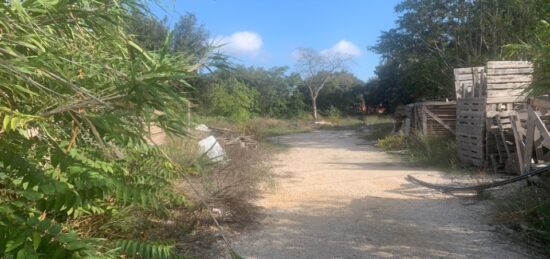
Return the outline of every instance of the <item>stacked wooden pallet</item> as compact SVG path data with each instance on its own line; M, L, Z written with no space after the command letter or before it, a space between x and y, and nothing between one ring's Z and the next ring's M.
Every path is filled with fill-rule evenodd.
M470 97L470 98L457 99L456 124L456 141L458 152L458 158L464 163L468 165L483 166L484 158L485 118L485 97Z
M455 69L455 88L457 96L457 137L458 157L463 163L483 167L484 162L493 158L499 161L499 166L503 164L503 159L497 156L505 153L499 152L498 147L505 148L499 141L505 141L503 137L495 138L502 133L497 124L492 122L496 115L506 119L524 106L526 98L526 88L531 84L533 67L530 62L520 61L491 61L484 67L476 67Z
M524 103L527 95L525 89L531 84L532 80L533 66L531 62L523 61L491 61L487 63L485 73L486 71L487 99L487 104L491 104L491 111L498 111L497 104Z

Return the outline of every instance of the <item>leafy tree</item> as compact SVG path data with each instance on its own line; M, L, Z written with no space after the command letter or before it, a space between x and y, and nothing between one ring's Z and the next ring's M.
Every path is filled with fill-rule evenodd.
M528 41L533 38L536 25L545 15L544 10L549 3L545 0L490 0L468 1L438 0L406 0L396 6L396 11L401 14L397 22L397 27L382 33L377 44L370 49L382 56L383 61L376 72L379 78L380 89L394 88L393 92L405 94L406 96L385 95L384 98L398 98L382 100L392 103L447 97L454 98L452 69L462 67L483 65L487 60L500 60L503 45Z
M318 108L323 111L328 111L330 108L339 110L341 112L350 113L354 112L355 107L360 101L358 98L361 93L365 83L347 71L340 71L334 73L331 80L328 81L323 91L320 92L317 102Z
M185 110L187 82L196 66L184 55L169 55L167 42L157 53L148 52L134 42L131 36L126 33L130 14L141 11L141 2L132 0L110 1L83 0L79 1L3 1L0 5L0 122L0 258L68 258L90 256L157 258L169 257L172 253L169 245L148 242L130 232L117 232L118 240L100 231L111 227L104 222L117 217L124 210L138 210L151 217L166 217L167 208L183 205L184 199L174 192L172 184L184 170L186 165L173 164L155 147L148 145L145 138L150 125L157 125L167 132L179 136L185 136ZM84 222L93 222L93 232L85 232Z
M131 17L128 21L128 33L133 35L135 41L142 47L147 50L156 51L160 50L163 46L165 41L168 36L169 31L166 18L162 20L160 20L153 16L147 14L143 12L133 12Z
M171 43L171 49L173 52L184 53L193 56L197 62L203 58L208 52L210 48L208 41L209 33L203 25L198 23L197 17L192 13L185 13L175 25L173 31L173 39Z
M210 113L227 117L239 122L247 120L257 111L257 105L258 93L256 90L248 88L246 85L240 82L233 77L230 77L223 81L214 83L208 98L210 110Z
M289 117L287 108L289 99L297 87L300 81L296 81L296 77L292 78L285 75L288 71L288 67L275 67L268 69L251 67L247 68L240 66L232 70L232 75L238 80L243 83L248 87L254 89L259 93L258 98L259 114L263 116L274 117Z

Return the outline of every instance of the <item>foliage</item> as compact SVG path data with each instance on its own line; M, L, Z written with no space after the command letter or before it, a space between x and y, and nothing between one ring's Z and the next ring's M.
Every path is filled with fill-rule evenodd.
M511 44L504 46L505 50L510 56L515 57L527 58L535 63L535 68L533 82L531 86L531 94L536 95L542 95L547 94L550 90L550 23L546 20L541 20L538 25L536 31L536 37L530 42L524 42L517 44ZM550 16L550 4L548 8L549 9L548 13Z
M359 95L363 93L365 83L352 74L346 71L339 71L334 73L331 79L327 83L323 90L319 94L317 101L318 110L328 110L332 106L344 113L351 114L355 112L355 109L360 102Z
M128 21L127 26L128 33L133 36L134 40L143 48L147 50L156 51L161 50L168 35L169 31L166 18L162 20L159 20L155 17L142 12L133 12L131 17Z
M235 121L240 122L248 120L257 110L257 103L256 103L258 92L253 89L248 88L247 86L233 78L229 78L228 80L214 84L213 88L209 94L209 106L210 113L227 117Z
M208 54L210 48L208 41L209 33L203 25L198 23L197 17L192 13L185 13L175 25L173 31L174 35L171 44L171 49L173 52L184 53L190 55L195 58L195 62L200 62L200 59Z
M456 145L455 141L447 136L437 135L428 135L430 136L416 135L404 136L400 134L395 135L388 135L379 139L376 146L388 151L401 150L407 150L407 159L412 162L420 164L448 168L455 168L457 164L456 149Z
M514 236L523 239L533 248L547 255L550 254L550 190L550 180L546 176L542 176L535 179L536 183L529 185L513 185L508 187L505 193L497 196L494 201L495 205L493 214L496 220L500 223L515 231Z
M299 75L295 74L285 75L288 71L288 67L275 67L268 69L238 66L230 72L236 79L259 93L257 102L259 115L269 117L295 117L298 111L303 110L303 101L297 90L299 84L301 83Z
M546 0L501 0L458 1L450 0L404 0L394 9L400 14L396 27L382 33L377 44L370 49L383 56L383 61L376 70L377 79L371 82L367 95L376 96L368 102L372 105L383 103L392 107L398 104L429 99L454 98L453 68L483 65L487 60L501 60L502 46L507 44L529 42L536 38L534 31L537 23L547 15L544 10L550 6Z
M222 109L207 109L218 102L230 103L230 99L222 98L224 94L232 93L235 85L240 85L240 89L247 97L249 104L243 105L248 107L243 109L249 111L249 116L242 116L242 120L248 118L255 114L266 117L283 118L294 118L299 116L305 109L304 98L298 88L301 82L300 77L296 74L285 75L288 69L285 67L276 67L268 69L249 67L237 66L228 70L217 70L204 76L200 85L201 91L198 92L198 98L203 105L202 111L206 114L221 116L231 116L232 112ZM239 103L233 103L234 106L242 106L243 101ZM212 93L219 93L215 95Z
M326 113L326 118L331 122L337 124L339 123L342 117L340 110L333 106L330 106L330 107Z
M389 135L379 139L377 144L375 145L378 147L385 150L390 151L403 150L408 148L407 138L402 134L392 134L394 135Z
M372 115L366 117L365 120L366 127L363 129L365 132L363 138L370 141L376 141L382 138L391 134L394 126L394 121L392 117L386 116L382 116Z
M181 165L170 164L155 147L149 146L144 138L150 125L155 125L172 134L183 136L186 97L183 93L189 89L186 80L197 66L192 65L186 55L168 55L168 39L160 51L153 53L144 50L125 32L130 14L142 11L141 2L129 0L113 2L93 1L29 1L6 1L0 4L0 119L3 123L0 132L0 248L3 258L34 258L39 256L49 258L91 256L117 256L138 251L154 257L157 253L168 256L168 247L151 245L148 241L117 242L109 237L85 236L79 226L70 224L88 216L112 217L117 210L131 206L161 218L169 208L182 205L185 201L173 191L172 182L180 177Z

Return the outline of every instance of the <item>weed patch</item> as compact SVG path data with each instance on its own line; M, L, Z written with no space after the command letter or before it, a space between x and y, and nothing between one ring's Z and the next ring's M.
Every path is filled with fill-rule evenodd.
M379 139L376 146L386 151L407 150L406 154L406 158L411 162L423 165L427 165L439 167L456 169L458 159L456 155L456 145L454 139L447 136L434 135L428 136L415 135L405 136L399 134L395 135L388 135Z
M525 242L532 248L549 256L550 254L550 180L547 176L538 178L536 184L526 185L519 183L507 187L506 192L495 198L493 214L496 221L514 232L513 236Z

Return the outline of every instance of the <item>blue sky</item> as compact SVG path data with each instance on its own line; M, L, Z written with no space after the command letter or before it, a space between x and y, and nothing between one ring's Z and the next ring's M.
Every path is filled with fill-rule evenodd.
M292 54L300 47L312 48L318 51L337 51L353 57L354 62L348 65L348 69L361 79L366 80L373 76L375 67L379 62L379 57L366 48L375 44L380 32L394 27L397 16L393 9L400 0L276 0L164 0L163 8L153 7L153 11L160 17L166 16L171 24L175 23L179 17L187 12L195 13L200 23L204 24L215 41L226 44L223 50L235 58L234 62L248 65L267 67L278 66L288 66L294 70L295 58Z

